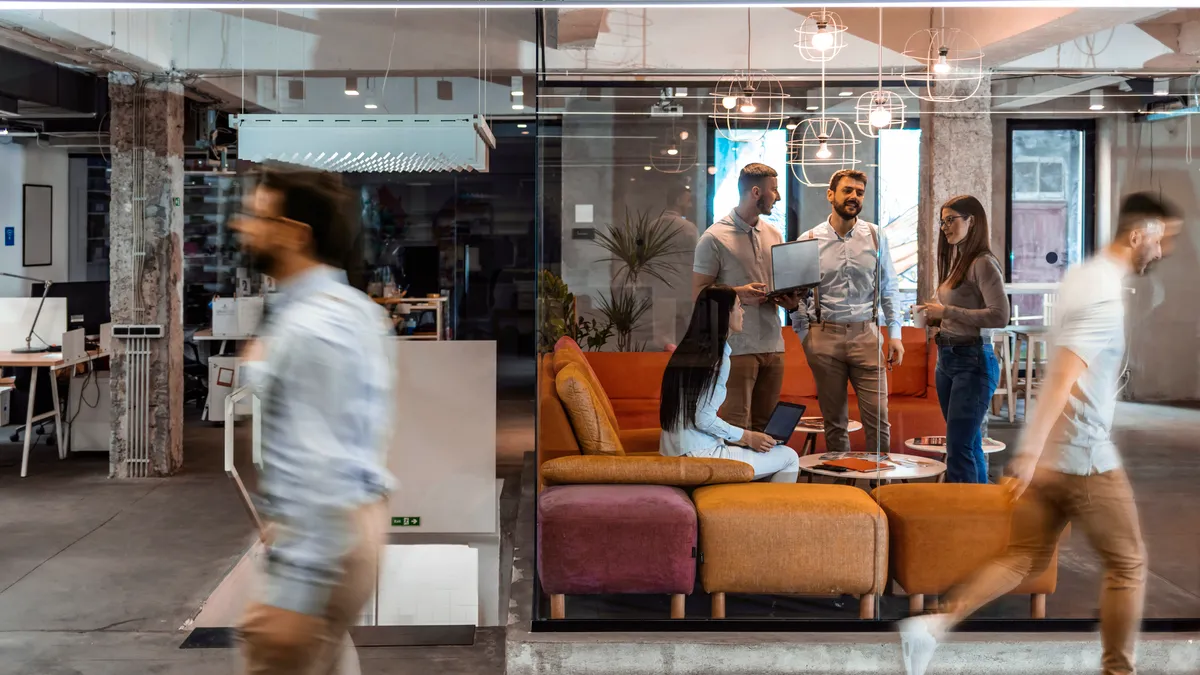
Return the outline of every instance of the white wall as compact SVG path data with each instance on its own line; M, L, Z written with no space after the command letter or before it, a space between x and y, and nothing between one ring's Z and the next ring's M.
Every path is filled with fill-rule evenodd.
M7 227L15 228L15 243L8 248L0 237L0 271L58 282L68 282L68 188L69 160L66 152L13 143L0 146L0 236ZM40 184L53 186L53 233L52 264L48 266L26 267L22 266L23 230L23 184ZM30 282L0 276L0 297L28 296Z

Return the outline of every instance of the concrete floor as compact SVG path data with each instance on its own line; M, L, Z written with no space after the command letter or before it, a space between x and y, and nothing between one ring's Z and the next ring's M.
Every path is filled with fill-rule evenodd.
M185 469L171 479L108 480L107 455L81 454L60 462L53 448L42 445L32 451L28 478L19 478L20 445L10 444L4 432L0 450L0 675L117 674L143 673L201 675L239 673L233 649L178 649L188 633L181 629L253 541L251 526L231 483L222 471L222 430L217 427L191 420L185 431ZM418 672L433 675L497 675L503 671L504 646L503 629L479 630L474 647L448 648L361 649L364 675L386 675ZM501 402L498 435L498 474L517 485L522 454L533 449L532 402ZM248 447L248 430L240 429L239 447ZM509 513L515 519L515 497Z

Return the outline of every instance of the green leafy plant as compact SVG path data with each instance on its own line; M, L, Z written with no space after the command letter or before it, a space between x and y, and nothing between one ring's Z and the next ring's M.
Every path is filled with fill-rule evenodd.
M673 288L667 277L678 271L678 266L669 261L671 256L689 252L684 245L676 241L677 233L674 223L660 215L652 217L649 213L631 212L627 207L624 222L618 225L610 225L606 231L597 234L596 243L610 255L602 261L619 263L620 267L613 280L636 285L641 275L649 275Z
M576 299L562 279L548 270L543 270L538 277L539 328L538 333L539 352L544 353L551 351L559 339L564 336L572 337L584 350L595 351L601 349L612 336L612 324L598 321L578 318L576 314Z
M617 349L622 352L631 351L632 343L632 334L640 324L642 319L651 307L651 300L646 297L639 297L633 288L622 286L607 297L600 295L598 311L611 326L617 337Z

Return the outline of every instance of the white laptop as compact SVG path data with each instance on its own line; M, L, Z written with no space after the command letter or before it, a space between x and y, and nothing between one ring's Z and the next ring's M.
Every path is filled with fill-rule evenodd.
M821 279L819 253L819 242L813 238L774 245L770 250L772 261L772 282L768 295L773 296L785 294L819 285Z

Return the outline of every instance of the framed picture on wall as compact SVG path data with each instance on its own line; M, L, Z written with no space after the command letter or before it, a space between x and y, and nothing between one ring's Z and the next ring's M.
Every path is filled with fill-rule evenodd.
M53 263L52 247L53 243L53 187L48 185L27 184L23 185L23 228L22 232L23 256L23 267L48 266Z

